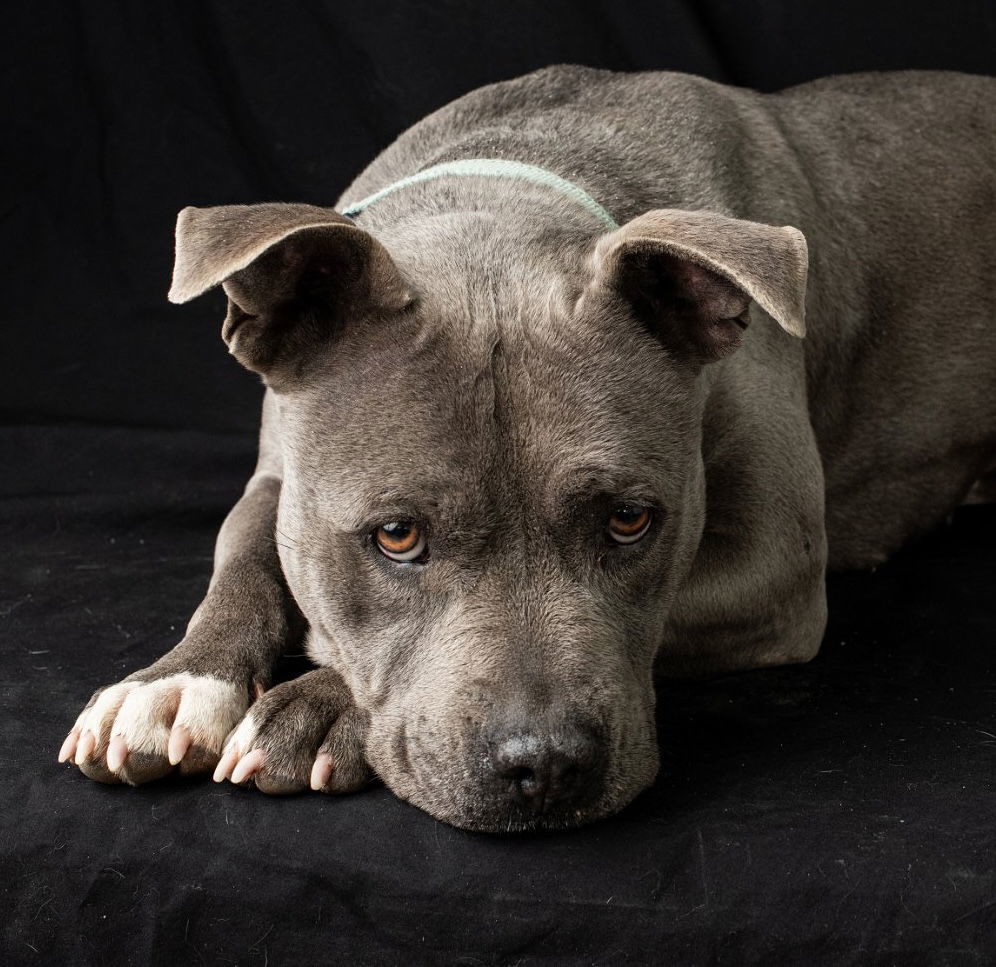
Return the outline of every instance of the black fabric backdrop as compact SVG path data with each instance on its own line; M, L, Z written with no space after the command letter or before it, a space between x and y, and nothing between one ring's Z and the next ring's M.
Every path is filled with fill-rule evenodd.
M228 358L218 337L223 302L217 294L180 309L166 304L174 215L182 205L281 200L331 204L355 172L413 120L472 87L554 62L685 70L768 90L833 72L881 68L948 68L996 74L996 11L990 3L865 0L833 2L524 2L88 3L66 2L4 7L3 349L0 388L0 615L3 727L0 745L0 911L3 963L50 964L322 963L473 964L759 963L988 964L996 960L994 829L996 507L961 509L947 528L873 573L831 579L831 624L821 656L810 665L661 688L659 720L664 764L657 786L619 816L575 833L511 838L468 835L438 823L379 788L340 800L310 795L281 800L203 781L172 781L137 790L101 787L54 761L61 740L91 690L149 662L173 643L207 585L214 534L251 470L260 385Z

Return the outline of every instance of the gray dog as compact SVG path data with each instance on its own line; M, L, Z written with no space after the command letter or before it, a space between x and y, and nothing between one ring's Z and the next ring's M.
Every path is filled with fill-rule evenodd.
M494 830L573 826L617 811L656 777L653 672L688 675L805 661L816 655L825 626L825 569L870 567L943 518L996 469L996 80L955 74L909 73L837 77L766 96L675 73L622 74L560 66L470 93L404 133L348 190L345 212L295 203L185 210L179 217L172 301L184 302L221 283L230 300L222 334L232 354L267 383L258 468L220 532L212 582L182 641L157 663L94 695L60 754L97 781L145 783L178 767L272 792L356 790L376 774L402 798L459 827ZM304 633L317 670L269 689L275 659Z

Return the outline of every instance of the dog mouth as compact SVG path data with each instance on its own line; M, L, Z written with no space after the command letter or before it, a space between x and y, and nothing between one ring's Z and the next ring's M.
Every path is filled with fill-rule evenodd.
M479 730L444 743L440 749L401 724L390 738L373 735L368 751L371 763L387 787L401 799L456 828L482 833L529 833L566 830L596 822L622 809L653 780L657 770L656 742L641 768L625 775L619 767L618 739L610 742L604 730L586 741L560 739L540 746L519 737L497 745L480 740ZM627 758L631 765L640 758L630 754Z
M535 834L566 831L600 822L618 813L651 784L656 774L656 765L643 776L627 781L602 781L585 789L582 795L569 801L546 802L541 808L515 801L508 797L491 795L477 788L455 791L451 789L449 795L440 797L435 787L398 791L388 782L388 787L406 801L440 821L468 832L487 834Z
M484 802L468 813L429 814L455 827L471 832L494 834L524 834L563 831L591 824L618 811L625 803L615 807L600 805L596 801L586 807L570 806L556 807L539 812L518 805L506 806L496 805L489 807Z

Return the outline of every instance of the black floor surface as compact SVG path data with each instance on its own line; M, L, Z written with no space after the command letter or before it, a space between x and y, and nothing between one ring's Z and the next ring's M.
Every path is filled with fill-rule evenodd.
M252 468L253 441L249 436L87 427L33 427L0 431L3 494L0 500L0 631L3 637L0 894L6 964L216 964L353 963L444 964L622 963L989 964L996 956L996 594L996 507L962 508L949 526L872 574L838 576L831 581L832 620L823 651L812 664L661 687L658 714L664 766L656 786L617 817L575 832L510 838L468 834L446 827L379 787L341 800L310 794L281 800L207 781L170 781L139 789L99 786L54 759L61 740L92 690L150 662L175 641L207 585L215 531Z
M790 0L418 0L299 0L3 4L4 202L0 207L0 333L0 967L11 965L565 965L994 965L996 957L996 507L962 508L950 526L875 572L831 580L831 624L822 653L812 664L661 688L658 710L664 766L656 786L617 817L574 833L508 838L466 834L440 824L379 788L338 800L310 794L282 800L207 781L170 781L137 790L99 786L54 760L61 741L92 690L147 664L175 642L207 586L215 533L251 471L260 385L228 358L218 338L225 302L218 292L181 308L166 304L175 214L182 206L291 201L331 205L356 173L410 124L473 87L564 61L619 70L676 69L769 92L834 72L914 68L996 73L995 7L970 0L839 0L821 5Z

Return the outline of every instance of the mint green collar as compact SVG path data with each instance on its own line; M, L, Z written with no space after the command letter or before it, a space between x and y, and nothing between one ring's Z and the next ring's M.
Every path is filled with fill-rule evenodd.
M403 188L426 181L448 176L481 176L520 179L549 187L567 196L605 224L610 229L619 228L618 224L605 208L579 186L544 168L514 161L497 159L465 159L438 164L401 179L359 201L348 204L341 213L349 217L354 217L379 200Z

